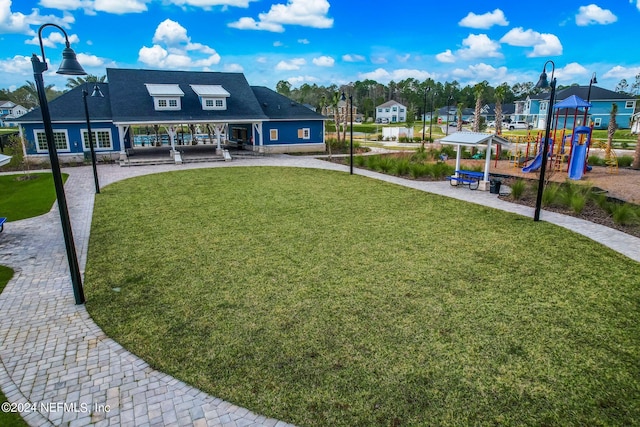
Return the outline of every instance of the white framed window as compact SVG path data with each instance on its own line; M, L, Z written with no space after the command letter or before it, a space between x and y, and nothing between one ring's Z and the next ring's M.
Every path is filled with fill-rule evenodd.
M181 108L180 98L159 98L154 98L155 104L155 110L180 110Z
M277 141L278 139L278 130L276 129L271 129L270 132L270 140L273 141Z
M68 140L68 134L66 130L54 130L53 134L56 151L61 152L69 152L70 150ZM48 148L46 139L46 135L44 130L34 130L35 139L36 143L36 148L37 152L48 152Z
M600 127L602 123L602 118L594 118L594 127Z
M547 110L548 103L546 102L544 102L540 104L540 111L543 112Z
M112 150L112 144L111 131L108 129L92 129L93 136L92 137L95 150ZM89 151L89 142L88 131L83 128L82 133L83 146L85 151Z
M635 106L635 101L631 100L633 101L626 101L625 108L628 109L633 109Z
M204 110L226 110L226 98L203 98L202 101L202 106Z
M392 111L396 112L398 108L397 107L393 107L392 110Z
M298 129L298 138L301 139L306 139L304 140L310 139L310 128L300 128L302 129Z

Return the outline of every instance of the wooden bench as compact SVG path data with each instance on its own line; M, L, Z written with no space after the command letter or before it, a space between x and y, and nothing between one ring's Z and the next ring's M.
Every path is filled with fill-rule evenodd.
M479 172L464 170L456 170L455 175L449 176L445 179L449 180L452 186L457 186L459 182L461 185L468 185L470 190L474 190L478 189L480 180L484 177L483 173Z
M4 231L3 230L4 224L6 222L7 218L5 217L0 217L0 232Z

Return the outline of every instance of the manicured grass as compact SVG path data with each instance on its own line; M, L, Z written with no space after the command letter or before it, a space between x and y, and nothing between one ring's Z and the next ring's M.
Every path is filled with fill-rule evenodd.
M2 410L0 413L0 426L6 427L23 426L27 425L24 421L19 414L13 412L9 412ZM13 270L7 267L0 265L0 291L1 293L8 282L13 276L14 272ZM0 390L0 404L6 402L7 400L4 394Z
M103 188L94 211L85 281L88 310L105 332L157 368L210 393L257 412L303 426L510 425L632 425L640 418L640 287L640 265L588 239L550 224L345 173L291 168L219 168L152 175L121 182Z
M30 173L31 179L22 179L28 175L23 174L7 175L0 176L0 212L0 216L8 217L8 221L14 221L41 215L48 212L51 208L56 199L55 189L53 181L53 177L51 173ZM63 180L67 180L68 174L63 174Z

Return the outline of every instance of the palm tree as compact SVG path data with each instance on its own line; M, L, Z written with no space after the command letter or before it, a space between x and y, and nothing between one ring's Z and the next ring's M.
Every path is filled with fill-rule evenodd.
M106 74L99 77L94 75L90 75L75 77L77 78L68 78L66 86L71 89L76 87L81 86L89 82L101 82L99 83L105 82L106 78Z
M502 104L509 89L509 85L505 82L495 88L495 92L494 94L496 103L495 110L495 134L500 136L502 129Z
M463 120L462 117L463 105L462 103L458 103L457 106L457 131L462 131Z
M479 132L480 128L480 119L482 104L482 98L489 84L486 80L473 86L474 95L476 99L474 115L475 118L473 128L473 132Z

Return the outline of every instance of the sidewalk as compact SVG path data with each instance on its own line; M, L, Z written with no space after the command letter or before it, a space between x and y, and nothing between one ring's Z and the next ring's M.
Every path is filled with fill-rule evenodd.
M270 426L285 427L289 424L257 414L206 394L150 367L104 334L92 320L83 306L75 306L58 210L55 205L50 212L44 215L7 224L0 238L0 264L14 268L15 275L0 296L0 310L2 317L0 328L0 386L10 402L18 404L26 421L32 426L149 426L154 425L215 426ZM286 166L330 169L348 172L348 167L312 158L282 155L225 162L146 166L126 168L115 165L99 165L100 186L127 178L159 172L210 167ZM65 188L81 271L85 267L94 198L92 169L88 166L64 169L69 175ZM500 200L492 193L453 188L446 182L418 182L357 169L355 173L381 180L533 217L533 209ZM640 239L579 219L543 211L540 219L560 225L598 241L640 263Z

